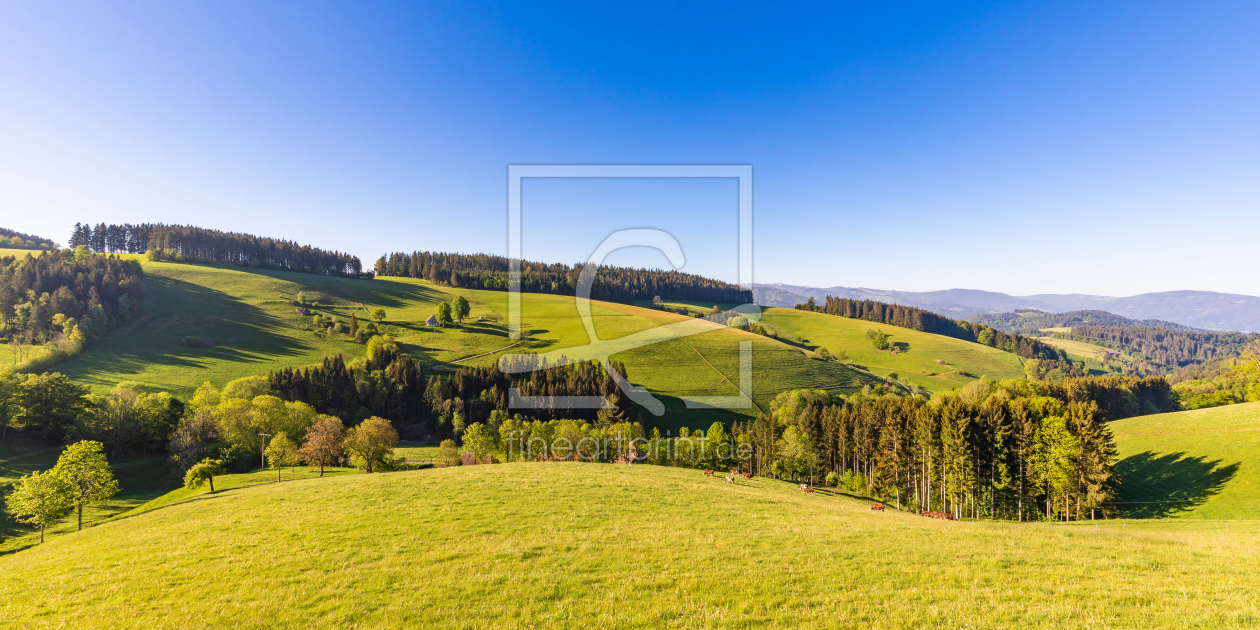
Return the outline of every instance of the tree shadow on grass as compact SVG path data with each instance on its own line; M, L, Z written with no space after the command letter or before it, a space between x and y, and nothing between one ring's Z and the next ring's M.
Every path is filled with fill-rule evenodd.
M1240 463L1221 464L1223 460L1212 460L1199 456L1190 456L1183 452L1160 454L1148 451L1122 459L1115 467L1121 481L1118 500L1114 503L1127 518L1163 518L1198 507L1223 490L1225 485L1238 473Z

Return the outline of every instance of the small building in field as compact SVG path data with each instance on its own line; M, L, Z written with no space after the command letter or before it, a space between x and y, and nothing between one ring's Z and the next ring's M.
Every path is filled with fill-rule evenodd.
M438 320L437 320L435 315L430 315L425 321L425 326L431 327L435 327L439 326Z

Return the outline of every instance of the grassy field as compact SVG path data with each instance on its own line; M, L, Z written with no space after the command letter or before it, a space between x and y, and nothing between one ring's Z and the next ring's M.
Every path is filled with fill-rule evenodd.
M1105 348L1096 345L1074 340L1057 339L1046 337L1038 340L1054 347L1064 350L1072 361L1083 361L1086 365L1086 369L1092 374L1105 374L1109 372L1099 359L1099 352ZM1115 354L1114 362L1119 365L1127 365L1130 361L1124 354Z
M341 339L328 340L302 329L291 302L302 291L310 302L319 301L315 312L348 320L353 312L363 322L374 307L387 310L385 328L395 336L402 350L430 367L459 360L458 365L490 365L507 352L576 352L590 341L571 297L536 294L522 295L522 325L531 331L530 339L513 346L502 322L507 310L507 293L450 288L408 278L357 280L231 267L147 262L145 267L146 307L141 318L88 347L81 355L55 368L102 393L121 381L138 381L186 397L206 379L220 386L233 379L286 367L308 366L332 355L361 356L364 346ZM652 420L664 430L708 425L717 420L753 416L779 392L800 387L822 388L835 393L851 393L879 379L837 364L825 364L788 345L737 330L715 329L710 332L618 353L612 358L626 362L631 381L661 396L667 410L666 418ZM667 324L691 321L687 316L628 305L596 302L591 305L596 334L602 339L617 339ZM422 321L458 293L471 304L471 317L462 324L440 329L424 327ZM680 396L742 396L746 393L756 403L735 411L687 410ZM737 387L739 341L754 343L754 386L743 394ZM180 342L187 335L215 342L211 347L187 347Z
M645 466L556 463L447 468L261 485L215 493L119 519L0 558L0 617L15 627L174 628L220 626L251 628L571 627L1233 627L1259 623L1254 594L1260 592L1257 535L1237 532L1140 531L1110 527L944 522L896 512L873 513L864 501L820 493L805 495L786 483L760 479L731 485L690 470Z
M1132 418L1111 423L1121 458L1117 468L1123 479L1120 489L1119 505L1130 517L1208 520L1260 519L1260 402Z
M842 350L849 355L848 362L882 376L896 373L902 381L912 383L934 392L946 391L960 387L982 376L997 379L1023 377L1023 368L1019 356L992 348L948 337L865 321L791 309L771 308L765 310L761 322L774 329L794 335L802 340L801 346L812 351L821 345L833 353ZM890 335L890 342L898 345L901 351L897 354L876 349L865 335L868 329L876 329Z

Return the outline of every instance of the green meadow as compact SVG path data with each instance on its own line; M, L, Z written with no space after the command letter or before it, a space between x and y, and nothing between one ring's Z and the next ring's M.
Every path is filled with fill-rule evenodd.
M883 377L895 373L901 381L914 384L935 393L959 388L983 376L994 379L1023 378L1022 360L1016 355L975 343L899 327L805 311L780 308L767 308L763 313L761 323L775 330L799 338L798 346L812 351L821 346L833 354L842 350L848 354L847 362ZM898 353L876 349L865 335L871 328L890 335L890 342L900 347Z
M1140 518L1221 521L1243 519L1260 520L1260 402L1124 419L1111 423L1121 458L1115 469L1122 478L1117 505L1127 517Z
M1105 349L1101 346L1079 341L1045 337L1038 339L1042 342L1065 351L1071 360L1084 362L1088 371L1094 374L1104 374L1108 371L1099 360L1098 352ZM1127 363L1128 359L1122 354L1116 358L1117 363Z
M872 513L867 501L823 492L804 494L790 484L761 478L729 484L688 469L572 463L527 463L332 477L251 486L186 497L0 558L0 617L15 627L178 628L232 625L240 628L637 627L1236 627L1260 623L1253 595L1260 590L1257 536L1240 532L1143 530L1093 526L939 521L899 512Z

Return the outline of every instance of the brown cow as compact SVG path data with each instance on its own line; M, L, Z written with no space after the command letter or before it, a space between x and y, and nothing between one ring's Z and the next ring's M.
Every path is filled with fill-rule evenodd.
M705 470L703 474L707 476L713 476L714 472L713 470Z
M752 474L750 473L743 473L743 477L747 479L751 479L752 478Z
M869 510L876 511L881 511L881 512L885 510L885 505L881 503L872 503Z
M726 476L724 479L726 483L734 483L734 478L730 476Z

